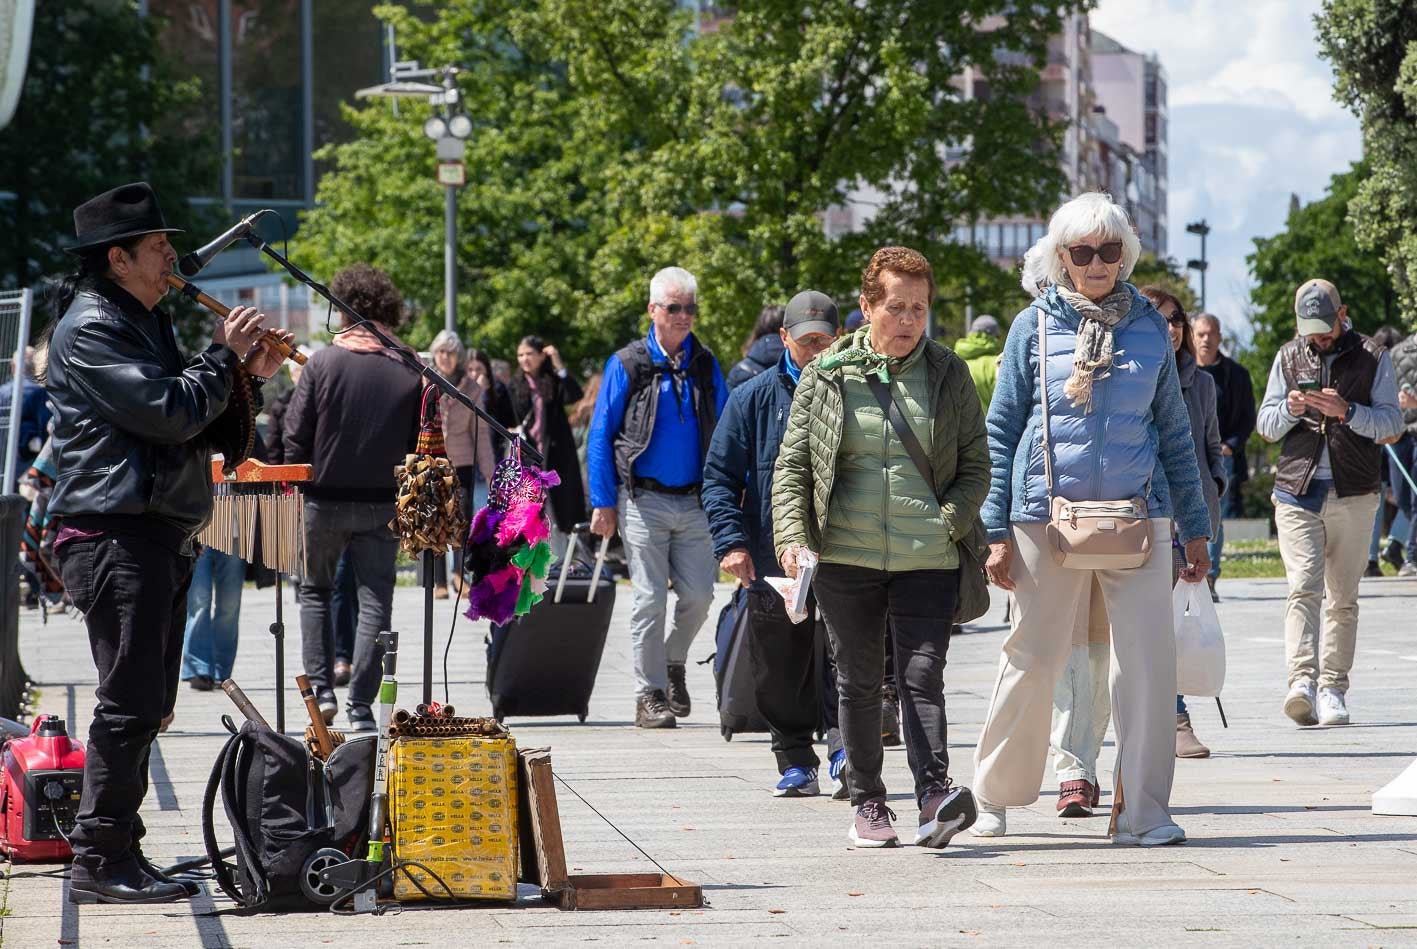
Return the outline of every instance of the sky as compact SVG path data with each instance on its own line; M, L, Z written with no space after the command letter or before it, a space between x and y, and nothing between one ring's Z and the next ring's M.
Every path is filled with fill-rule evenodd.
M1292 192L1305 203L1322 197L1330 178L1362 156L1358 120L1332 98L1332 69L1319 55L1312 19L1320 0L1101 0L1091 15L1091 25L1136 51L1158 53L1169 83L1169 254L1182 262L1199 256L1199 238L1184 231L1187 223L1204 218L1209 222L1207 307L1227 326L1235 321L1237 338L1249 339L1245 321L1250 281L1244 257L1253 250L1252 239L1282 231Z

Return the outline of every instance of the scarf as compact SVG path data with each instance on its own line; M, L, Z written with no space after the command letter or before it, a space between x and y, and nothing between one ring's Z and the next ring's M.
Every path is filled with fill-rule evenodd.
M820 359L820 365L824 370L846 365L860 365L863 374L875 374L882 383L889 383L891 368L898 369L905 359L894 359L871 348L869 340L869 326L862 326L853 336L849 347L823 355Z
M1086 413L1092 411L1093 381L1108 378L1115 357L1122 355L1123 351L1114 351L1113 329L1130 311L1132 300L1130 293L1121 282L1101 302L1095 302L1077 291L1069 276L1065 272L1057 285L1058 296L1079 313L1082 318L1079 326L1072 373L1062 389L1074 408L1082 407Z
M333 337L332 345L350 351L360 353L377 353L393 360L401 365L405 364L404 360L390 350L362 324L341 332ZM389 328L381 326L382 331L406 351L412 352Z
M545 430L545 398L541 390L538 377L531 374L524 374L524 378L529 390L532 402L531 423L528 435L531 443L544 451L543 437Z

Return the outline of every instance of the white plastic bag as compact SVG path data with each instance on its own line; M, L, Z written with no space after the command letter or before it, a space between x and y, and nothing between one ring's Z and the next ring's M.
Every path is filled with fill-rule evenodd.
M798 574L797 578L779 577L768 577L764 578L771 588L784 598L784 603L787 614L792 623L799 624L807 619L807 596L817 563L817 557L815 553L804 548L799 551L798 560Z
M1226 669L1225 643L1217 614L1206 583L1190 583L1182 580L1173 588L1172 605L1177 657L1177 694L1198 697L1218 697L1223 689Z

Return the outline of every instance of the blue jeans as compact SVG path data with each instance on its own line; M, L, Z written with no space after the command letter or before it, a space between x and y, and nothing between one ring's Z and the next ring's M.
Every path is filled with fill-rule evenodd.
M1207 576L1213 581L1219 578L1221 571L1221 558L1224 541L1223 522L1225 518L1239 517L1241 513L1239 493L1239 485L1234 483L1235 467L1233 455L1222 455L1222 461L1227 480L1227 490L1220 498L1220 509L1221 521L1215 536L1208 543L1208 554L1211 564Z
M238 648L239 615L246 565L243 560L207 546L196 563L188 592L181 679L190 679L201 674L219 682L230 677Z

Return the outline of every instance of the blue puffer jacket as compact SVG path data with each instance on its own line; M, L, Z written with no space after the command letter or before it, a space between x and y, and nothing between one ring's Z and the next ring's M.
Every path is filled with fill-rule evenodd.
M746 547L753 559L756 576L783 576L774 551L771 496L774 469L785 434L796 385L784 366L789 355L784 351L775 367L750 378L732 391L715 429L704 466L701 498L713 539L714 555L720 559L731 549Z
M1094 381L1092 412L1073 407L1062 389L1071 373L1080 315L1051 288L1013 321L1006 342L987 422L992 471L990 491L980 514L991 542L1008 538L1009 522L1045 522L1050 512L1042 449L1038 362L1037 306L1047 314L1049 413L1056 495L1072 500L1118 500L1146 494L1151 517L1175 517L1182 542L1210 535L1209 516L1200 480L1188 414L1165 321L1148 300L1126 284L1133 297L1132 309L1113 330L1116 356L1109 376Z

